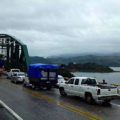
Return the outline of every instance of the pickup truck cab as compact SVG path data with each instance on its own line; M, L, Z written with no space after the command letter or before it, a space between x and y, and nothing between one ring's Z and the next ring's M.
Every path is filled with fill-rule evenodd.
M105 84L97 84L97 80L95 78L89 77L72 77L72 78L68 80L69 81L64 83L66 84L60 84L59 89L60 93L62 96L71 95L78 96L83 98L87 101L85 102L92 103L94 101L102 101L106 103L108 103L112 100L119 97L118 92L119 92L117 88L118 87L110 86L109 86Z
M12 77L14 73L20 72L20 69L13 68L15 69L10 69L10 70L7 74L7 78L11 78Z

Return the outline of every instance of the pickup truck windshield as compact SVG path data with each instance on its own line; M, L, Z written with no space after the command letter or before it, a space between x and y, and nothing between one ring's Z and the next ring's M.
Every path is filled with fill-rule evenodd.
M18 74L18 76L25 76L25 74Z
M12 70L12 72L20 72L20 70Z

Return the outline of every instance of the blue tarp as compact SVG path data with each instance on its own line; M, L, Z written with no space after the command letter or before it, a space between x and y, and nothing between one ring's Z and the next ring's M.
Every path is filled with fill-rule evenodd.
M31 64L29 65L28 76L32 78L41 78L42 76L41 71L40 73L40 69L45 70L55 70L59 69L59 66L58 65L44 64L39 63L35 64Z

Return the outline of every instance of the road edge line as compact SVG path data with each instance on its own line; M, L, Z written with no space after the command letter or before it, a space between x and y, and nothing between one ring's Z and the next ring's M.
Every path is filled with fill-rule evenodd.
M18 120L24 120L18 115L10 108L2 101L0 99L0 103L11 115L12 113L12 116L16 118Z

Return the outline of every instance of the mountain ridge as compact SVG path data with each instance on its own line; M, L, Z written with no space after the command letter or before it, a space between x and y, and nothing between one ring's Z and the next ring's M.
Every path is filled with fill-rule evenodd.
M91 54L87 55L78 55L71 57L73 56L67 56L63 57L59 56L53 57L43 58L45 57L34 56L30 57L31 63L42 63L57 64L65 64L74 63L78 64L91 63L96 63L96 64L108 66L113 67L120 67L120 54L113 54L109 55L111 54L106 55L108 54L104 55L94 55Z

